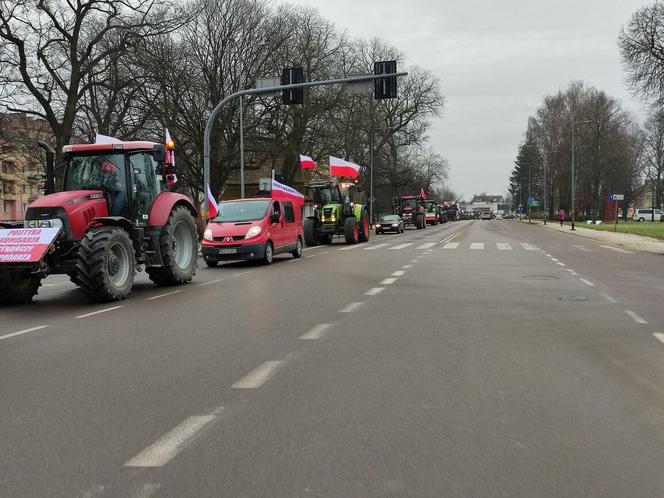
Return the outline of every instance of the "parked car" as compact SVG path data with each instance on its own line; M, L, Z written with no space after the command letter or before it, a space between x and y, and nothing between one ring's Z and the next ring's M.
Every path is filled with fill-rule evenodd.
M202 243L202 249L204 260L209 267L215 267L220 261L239 260L259 260L266 264L271 264L275 255L289 252L295 258L302 257L304 236L302 220L303 197L275 190L273 181L272 198L254 198L224 201L218 204L218 214L207 225Z
M653 208L643 208L641 209L636 209L634 215L634 220L638 222L653 221ZM664 213L659 209L654 209L654 221L664 222Z
M484 210L480 212L479 219L482 220L491 220L492 218L492 214L490 210Z
M400 216L396 215L386 215L381 217L376 225L375 231L377 235L379 234L383 234L387 232L403 233L405 229L403 220Z

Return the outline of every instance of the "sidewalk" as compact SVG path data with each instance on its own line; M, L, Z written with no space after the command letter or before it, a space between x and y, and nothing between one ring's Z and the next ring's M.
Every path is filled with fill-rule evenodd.
M561 227L559 222L548 221L546 227L541 220L533 220L531 224L546 229L556 231L579 237L583 237L637 251L648 252L658 254L664 254L664 242L653 238L638 235L605 231L601 231L585 228L579 223L576 224L575 231L571 231L569 224ZM524 218L521 222L528 224L528 220Z

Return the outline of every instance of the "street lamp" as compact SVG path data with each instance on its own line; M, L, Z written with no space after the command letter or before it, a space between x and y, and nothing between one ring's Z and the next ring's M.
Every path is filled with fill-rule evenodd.
M593 122L589 120L583 121L572 122L572 153L571 176L572 209L572 223L571 230L575 230L576 206L575 183L575 125L589 124Z

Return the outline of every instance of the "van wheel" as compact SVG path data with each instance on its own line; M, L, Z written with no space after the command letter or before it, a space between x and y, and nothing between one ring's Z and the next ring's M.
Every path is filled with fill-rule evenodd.
M296 246L295 250L290 253L292 254L294 259L297 259L301 257L303 253L303 246L302 241L300 237L297 238Z
M270 265L273 261L274 256L274 252L273 247L271 242L267 242L264 253L263 261L262 261L264 265Z

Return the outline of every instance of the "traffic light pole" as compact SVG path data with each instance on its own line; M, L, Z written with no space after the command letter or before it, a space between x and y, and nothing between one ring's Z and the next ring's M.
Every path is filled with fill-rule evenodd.
M328 80L307 82L295 84L274 86L272 87L247 89L236 92L221 100L211 112L206 124L204 135L203 174L204 179L203 186L203 192L206 192L206 186L210 184L210 164L211 132L216 118L225 105L237 98L247 95L255 95L275 93L289 90L319 86L333 85L337 84L358 82L373 81L386 78L406 76L408 72L400 72L396 73L375 75L366 75ZM206 195L205 208L202 214L207 218L209 211L209 200Z

